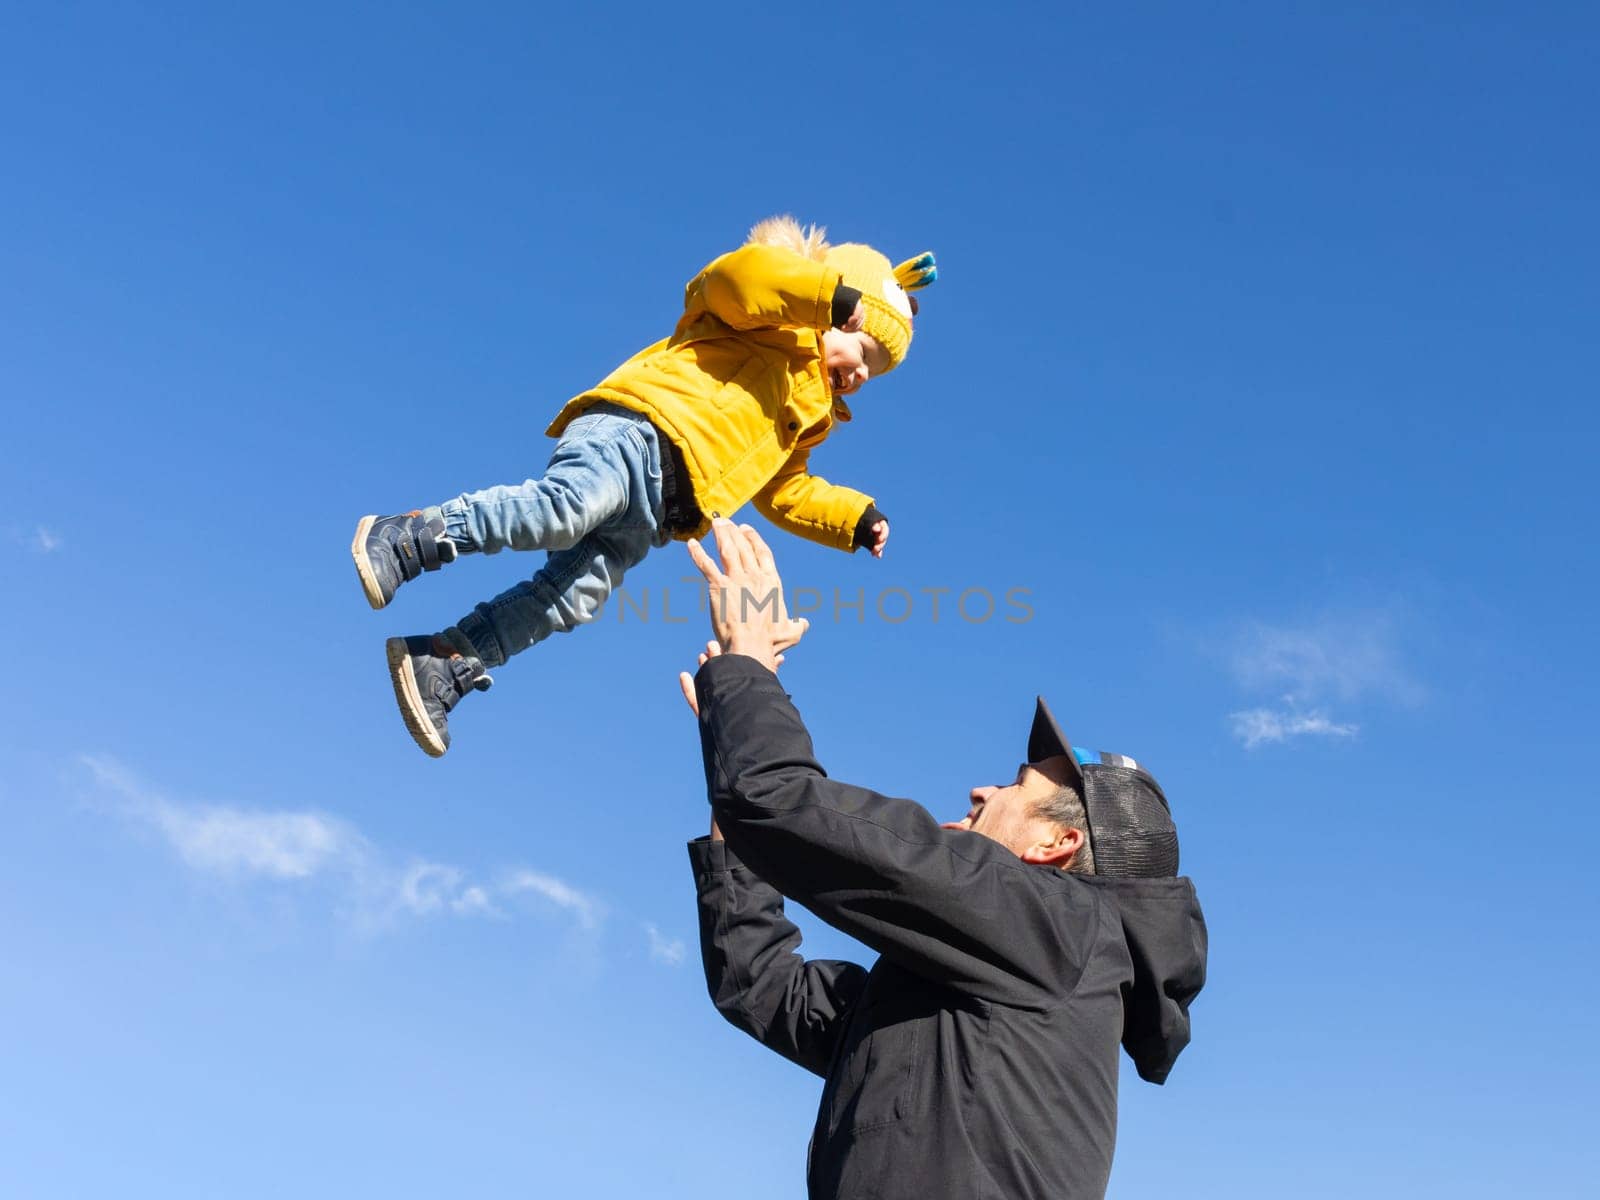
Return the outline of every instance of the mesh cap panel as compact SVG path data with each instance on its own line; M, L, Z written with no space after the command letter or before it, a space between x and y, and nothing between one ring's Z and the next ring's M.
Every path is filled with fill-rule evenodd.
M1118 877L1160 877L1177 875L1179 860L1178 838L1165 797L1152 777L1140 770L1119 766L1089 763L1082 765L1085 803L1097 875Z

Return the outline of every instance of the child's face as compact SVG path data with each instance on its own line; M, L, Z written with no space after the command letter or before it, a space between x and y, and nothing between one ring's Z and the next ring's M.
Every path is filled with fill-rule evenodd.
M848 395L858 390L872 376L884 373L888 368L889 362L888 354L874 338L861 331L847 332L837 329L829 329L822 334L824 366L830 386L836 395Z

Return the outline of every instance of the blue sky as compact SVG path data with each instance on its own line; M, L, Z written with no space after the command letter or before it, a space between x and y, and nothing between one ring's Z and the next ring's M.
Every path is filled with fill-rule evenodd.
M540 472L557 406L673 324L684 281L760 217L787 210L901 258L932 247L942 263L906 367L867 388L817 468L874 494L894 524L884 562L777 540L789 583L819 589L825 609L784 672L831 772L959 814L968 787L1011 774L1040 691L1078 744L1135 755L1166 785L1212 932L1212 981L1194 1008L1195 1040L1162 1090L1126 1075L1112 1196L1582 1196L1592 1191L1595 961L1594 591L1595 61L1600 25L1587 5L864 6L817 18L736 7L320 6L12 5L0 10L0 397L7 683L0 708L0 1194L34 1197L553 1195L691 1197L725 1181L742 1195L798 1196L818 1083L720 1022L702 992L683 842L706 824L695 737L673 681L703 639L680 547L655 554L628 581L650 616L602 622L516 660L458 712L452 753L436 764L415 751L391 708L382 638L437 628L537 566L522 555L468 561L368 611L347 558L353 521ZM1029 621L932 616L930 590L1026 593ZM860 948L808 921L808 950L843 957ZM915 602L900 624L873 611L893 587Z

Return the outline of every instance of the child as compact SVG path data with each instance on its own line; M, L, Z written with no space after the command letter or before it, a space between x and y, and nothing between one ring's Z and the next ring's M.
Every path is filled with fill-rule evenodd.
M594 388L569 401L546 432L559 438L543 479L463 495L440 505L397 516L361 518L351 546L359 576L371 607L384 608L402 583L475 551L546 550L549 559L535 575L476 608L440 634L388 639L388 663L402 717L415 740L428 755L443 756L449 745L448 714L467 692L490 687L488 670L555 632L566 632L592 618L622 578L654 546L702 537L716 517L729 516L750 500L775 525L846 552L865 547L880 558L890 529L870 497L808 473L808 456L837 422L851 419L843 398L904 361L917 305L908 294L936 278L934 258L926 253L897 266L865 244L828 245L823 230L780 216L755 225L745 246L711 262L686 287L684 311L672 336L640 351Z

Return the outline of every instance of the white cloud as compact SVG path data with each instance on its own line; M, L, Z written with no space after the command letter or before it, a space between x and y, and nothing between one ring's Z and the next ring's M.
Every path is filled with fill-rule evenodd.
M1313 735L1340 738L1355 737L1359 727L1353 724L1336 723L1320 712L1298 712L1291 709L1276 710L1257 708L1229 714L1234 732L1247 749L1253 749L1262 744L1282 742L1294 737Z
M507 896L533 892L572 914L582 928L591 930L597 928L603 916L602 908L597 901L558 879L543 873L528 869L521 869L508 876L499 889Z
M340 824L319 814L304 812L251 812L211 807L186 810L169 805L152 805L146 814L162 831L186 861L197 868L224 873L258 873L279 878L306 878L352 853L359 839Z
M447 907L454 908L454 902L462 895L461 872L455 868L435 863L417 862L405 868L400 875L397 897L401 906L412 913L424 915L440 911Z
M346 820L313 811L256 810L175 802L148 787L114 759L82 755L80 761L101 793L111 798L117 813L158 833L186 865L201 873L238 882L254 879L289 884L329 883L338 890L342 907L359 927L376 928L399 916L502 917L494 898L533 892L554 903L588 933L598 929L604 912L601 903L554 876L523 868L511 872L497 889L471 882L460 867L416 858L401 861L374 845Z
M1342 716L1336 719L1329 709L1379 703L1411 705L1421 702L1423 691L1402 664L1400 622L1392 610L1322 614L1300 625L1276 625L1256 621L1242 628L1226 647L1228 670L1245 690L1259 692L1270 690L1280 695L1278 704L1259 705L1228 714L1233 733L1247 749L1307 737L1346 739L1357 736L1359 724Z
M220 806L177 804L144 787L132 774L112 760L86 755L81 760L101 787L120 798L123 813L156 829L191 868L220 875L258 875L279 879L304 879L333 870L358 868L370 855L366 842L349 824L315 812L253 811Z
M480 913L488 915L500 915L481 886L468 886L450 901L452 911L461 915L470 915Z
M1421 689L1408 675L1400 663L1398 621L1391 612L1380 611L1355 614L1325 615L1300 626L1278 626L1256 622L1244 628L1234 640L1228 662L1238 681L1249 689L1286 689L1297 703L1314 703L1334 699L1348 702L1371 696L1411 704L1421 699Z
M16 525L12 525L5 528L4 536L26 550L40 554L53 554L63 547L64 539L58 531L40 525L29 528Z
M685 959L686 948L682 940L664 937L653 923L646 923L644 927L649 943L650 960L674 967L680 966Z

